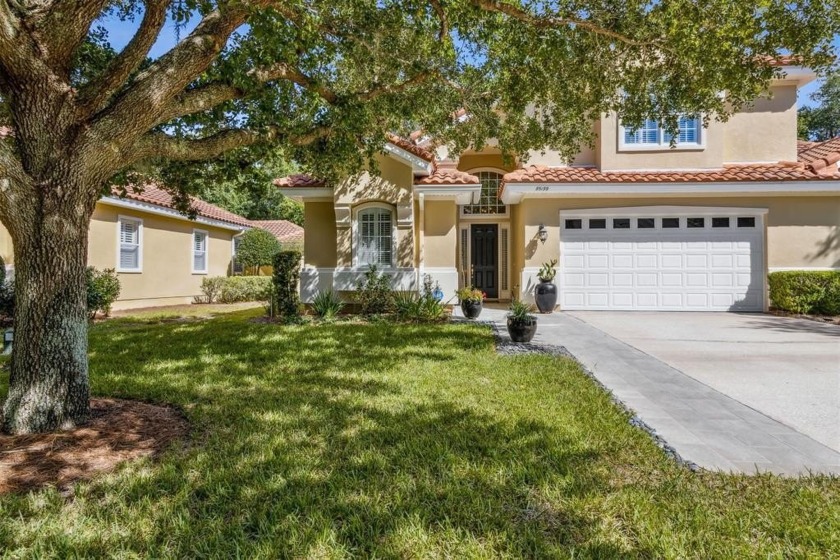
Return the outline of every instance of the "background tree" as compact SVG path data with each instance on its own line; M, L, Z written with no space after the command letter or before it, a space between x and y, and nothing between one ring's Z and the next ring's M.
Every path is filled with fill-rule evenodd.
M527 0L309 0L0 0L0 112L9 128L0 135L0 217L14 242L17 287L16 338L4 415L4 429L17 433L49 430L83 423L88 417L87 328L84 281L89 221L99 195L115 181L129 188L145 174L166 173L182 162L212 160L236 149L279 150L306 170L329 179L360 170L382 146L388 132L405 132L418 125L456 150L496 137L504 152L523 156L529 148L554 148L568 158L593 137L591 122L606 111L617 110L630 125L639 125L644 117L658 118L674 133L681 111L721 119L759 95L778 71L772 57L788 52L798 53L806 65L824 68L833 55L831 41L839 26L835 0L622 0L534 2ZM106 13L135 23L136 33L122 50L109 49L105 32L97 24ZM146 57L169 16L191 28L172 49L152 61ZM185 186L168 186L185 210L189 200ZM470 118L456 124L450 115L464 107Z
M835 70L827 76L817 91L811 95L811 99L819 104L814 107L803 107L799 109L798 118L799 138L806 140L824 141L838 136L840 132L840 71Z
M240 237L240 241L236 253L236 260L246 271L256 269L265 266L272 266L276 255L281 251L281 245L274 235L263 229L254 228L245 232Z

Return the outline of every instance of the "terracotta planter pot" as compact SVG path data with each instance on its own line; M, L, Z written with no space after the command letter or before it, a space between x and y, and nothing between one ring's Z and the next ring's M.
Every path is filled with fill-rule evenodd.
M482 301L478 301L466 300L468 301L463 301L459 304L464 315L468 319L476 319L480 314L482 310L483 306Z
M526 343L532 340L537 330L537 321L536 317L533 317L530 322L526 322L516 321L510 318L507 319L507 327L511 340L516 343Z
M550 281L542 281L534 288L535 302L537 307L541 313L552 313L557 305L558 294L556 285Z

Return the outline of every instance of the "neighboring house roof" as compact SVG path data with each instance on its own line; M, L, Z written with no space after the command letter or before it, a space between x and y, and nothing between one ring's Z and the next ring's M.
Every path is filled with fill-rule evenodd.
M427 176L415 178L414 185L476 185L480 184L480 180L477 176L457 170L455 162L448 161L438 163L433 173Z
M797 140L797 153L800 154L805 151L820 143L818 142L802 140Z
M304 229L296 224L286 220L254 220L250 222L256 227L267 231L276 237L279 241L288 243L291 242L303 242Z
M688 171L601 171L593 167L558 167L532 166L506 174L503 179L506 184L521 183L642 183L713 182L755 182L778 181L798 181L817 180L826 178L808 169L802 163L780 163L776 164L760 164L726 165L721 169Z
M837 163L840 162L840 137L836 137L823 142L812 142L806 147L799 145L798 158L800 162L802 162L814 172L822 176L827 175L833 175L837 173Z
M433 162L435 159L434 153L417 144L414 139L408 139L389 133L387 136L389 142L410 153L419 157L428 162Z
M168 192L153 184L149 183L142 186L141 192L135 192L132 187L128 187L124 198L155 205L170 209L176 209L172 195ZM243 217L206 202L196 197L191 197L191 205L198 215L207 218L245 227L251 227L251 222ZM121 198L120 193L116 188L112 190L114 197Z

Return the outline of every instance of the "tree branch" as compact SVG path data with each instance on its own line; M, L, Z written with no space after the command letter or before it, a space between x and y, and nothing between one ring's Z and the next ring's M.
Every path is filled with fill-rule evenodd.
M97 78L89 83L80 91L79 96L82 114L87 116L96 112L115 94L129 77L143 62L158 36L166 18L167 9L170 4L170 0L146 0L144 17L135 35L122 51Z
M256 131L244 129L228 129L204 138L192 139L177 138L163 133L147 133L135 143L133 163L149 159L165 159L177 161L193 161L211 159L231 150L266 142L282 142L293 145L300 146L309 144L328 135L330 130L327 126L314 129L305 134L295 135L287 135L278 127L270 127L263 131Z
M27 26L32 28L43 43L42 50L56 71L69 69L74 53L86 38L92 24L107 6L110 0L60 0L50 3L39 9L29 10L30 15L26 16Z
M512 4L499 0L471 0L472 4L484 11L504 14L514 19L538 28L573 27L584 29L596 35L602 35L631 46L650 46L651 42L637 40L618 32L606 28L596 23L578 18L562 17L551 15L539 16Z

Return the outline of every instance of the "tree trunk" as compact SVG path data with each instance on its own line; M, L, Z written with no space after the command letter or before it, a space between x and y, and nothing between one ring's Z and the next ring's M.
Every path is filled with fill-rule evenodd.
M87 421L89 412L86 293L87 237L92 205L73 203L65 198L37 203L32 216L21 217L12 229L15 255L15 338L11 363L10 388L3 410L5 431L15 434L42 432L75 427Z

